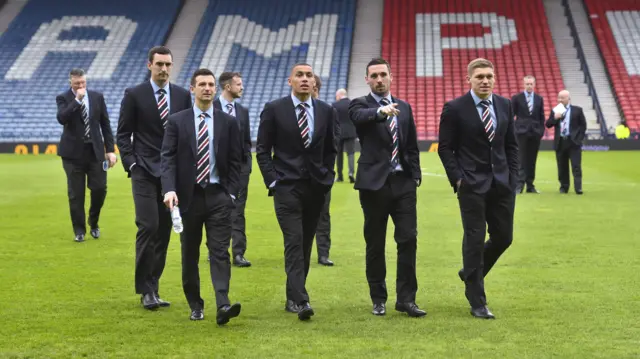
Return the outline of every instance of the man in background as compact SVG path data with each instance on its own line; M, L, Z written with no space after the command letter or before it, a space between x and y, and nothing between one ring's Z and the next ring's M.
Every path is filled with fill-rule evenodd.
M540 145L540 141L544 134L544 123L545 119L544 112L544 102L542 97L534 92L535 82L535 78L529 75L524 77L524 91L512 97L512 108L516 119L515 124L515 130L518 141L520 158L520 168L518 185L515 192L522 193L526 184L526 193L540 193L534 186L536 163Z
M58 153L61 158L67 178L67 186L71 220L76 242L83 242L86 232L84 202L85 204L85 182L91 191L91 202L88 221L91 236L96 239L100 238L99 216L106 197L107 183L106 168L103 168L103 161L110 168L118 161L114 151L114 141L103 93L87 90L86 76L83 69L71 69L69 77L70 89L55 97L58 109L57 120L63 127Z
M558 93L558 101L561 106L553 109L546 123L546 127L551 128L555 128L554 137L554 149L556 153L557 166L558 170L558 177L560 184L560 193L568 193L570 187L569 160L571 163L571 168L574 179L574 189L576 194L583 195L581 162L582 146L586 131L586 120L582 108L571 104L571 99L569 91L563 90ZM560 107L562 111L556 111Z
M217 109L223 111L235 118L239 126L239 138L242 148L242 164L240 174L240 188L231 217L232 225L232 246L233 264L238 267L247 267L251 266L251 262L244 257L247 247L245 210L247 200L249 179L252 168L251 141L249 114L248 109L235 100L242 97L244 88L241 74L237 72L223 72L219 77L219 83L223 93L213 102L213 106Z
M330 213L331 191L330 189L326 194L323 207L320 216L316 232L316 242L318 259L318 263L324 266L333 266L334 262L328 258L329 256L331 244L331 220ZM322 84L320 77L316 74L314 74L314 83L312 97L315 99L319 99L319 94Z
M336 101L332 105L338 112L340 127L340 136L338 144L337 169L337 182L344 182L343 173L343 154L346 150L348 161L348 175L350 184L355 182L354 173L354 162L355 144L356 132L355 127L349 117L348 109L351 101L347 96L347 91L344 89L338 89L335 95Z

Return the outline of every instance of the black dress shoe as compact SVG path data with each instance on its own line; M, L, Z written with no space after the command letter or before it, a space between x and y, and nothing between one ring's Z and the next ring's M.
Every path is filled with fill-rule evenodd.
M234 258L233 263L235 266L240 267L250 267L252 263L245 259L243 255L236 255Z
M300 305L299 307L298 316L299 320L304 321L309 320L314 314L314 312L312 308L308 302L304 302L306 303Z
M539 194L542 193L535 188L528 187L526 192L529 193Z
M395 307L396 311L403 312L407 313L409 317L421 317L427 315L426 311L419 309L419 307L413 302L408 302L406 303L396 303Z
M229 322L230 319L236 317L240 314L241 308L241 303L235 303L232 305L224 305L218 309L217 314L216 321L218 325L223 325Z
M96 227L97 228L92 228L90 231L91 236L95 239L97 239L99 238L101 233L100 234L100 229Z
M349 179L350 183L353 183L351 184L355 183L355 177L354 179L353 175L349 175Z
M560 193L564 194L568 193L568 190L564 188L560 188L559 191Z
M287 300L285 306L285 311L292 313L298 313L300 309L298 305L293 301L291 300Z
M318 259L318 263L324 266L333 266L334 264L333 260L332 262L328 257L323 256Z
M518 193L523 193L523 189L525 188L519 186L517 188L516 186L515 192Z
M204 318L204 316L203 309L196 309L191 311L190 320L194 321L203 320Z
M484 307L475 308L471 308L471 312L470 310L471 315L477 318L484 319L495 319L495 317L491 312L486 306L482 306Z
M577 190L575 191L577 195L582 195L583 193L584 192L580 189L581 190Z
M159 308L159 304L157 299L154 293L147 293L141 296L141 303L144 308L149 310L153 310Z
M74 241L80 243L80 242L84 242L85 239L84 238L85 235L83 234L79 234L74 237Z
M160 298L159 294L156 291L155 295L157 300L160 307L168 307L172 304L170 302L164 301L164 300Z
M384 316L386 313L386 305L383 303L374 303L373 306L372 314L376 316Z
M342 177L338 177L336 180L336 182L344 182L344 179Z

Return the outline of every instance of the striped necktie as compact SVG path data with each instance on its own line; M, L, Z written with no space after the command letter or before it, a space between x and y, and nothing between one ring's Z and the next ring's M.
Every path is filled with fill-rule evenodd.
M84 122L84 140L87 141L91 139L90 132L90 126L88 110L86 106L86 104L85 100L83 100L81 106L83 122Z
M160 89L157 93L159 94L158 103L158 108L163 128L166 128L169 111L169 108L166 96L166 92L164 89Z
M197 140L197 150L196 183L204 188L209 181L210 173L210 149L209 143L210 141L207 120L208 114L203 113L198 116L199 120Z
M390 131L392 137L391 156L391 166L394 170L396 168L398 163L399 143L397 124L393 116L389 116L386 121L386 125L387 125ZM386 98L382 98L379 105L386 106L390 104Z
M527 100L530 116L533 112L533 96L532 94L528 94L527 96Z
M489 142L492 142L495 136L494 121L490 111L491 101L487 100L484 100L479 103L483 108L482 117L481 117L484 127L484 129L487 135Z
M309 105L306 103L301 103L296 106L299 111L298 118L298 124L303 142L304 147L307 148L310 146L311 141L310 134L310 130L308 122L308 118L307 109L306 109Z
M232 116L233 116L233 104L229 103L226 105L227 113Z

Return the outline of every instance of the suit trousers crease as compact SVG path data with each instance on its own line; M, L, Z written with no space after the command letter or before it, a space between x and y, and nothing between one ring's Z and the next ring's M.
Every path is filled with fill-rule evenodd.
M331 220L330 213L331 191L329 191L325 196L323 205L321 213L319 218L316 232L316 236L317 254L318 258L323 257L329 257L331 244Z
M232 232L231 236L232 240L232 253L234 257L239 255L244 256L247 248L246 225L245 210L248 197L248 187L250 176L250 164L243 164L240 176L240 190L235 201L235 205L231 214L232 228Z
M310 180L299 180L286 183L277 183L274 196L274 205L276 216L283 234L284 243L285 271L287 276L286 289L286 298L299 304L310 301L306 286L306 279L309 271L313 240L317 229L318 221L324 202L325 195L329 188Z
M525 183L528 188L533 188L535 177L536 165L541 139L536 135L526 134L524 135L519 135L518 138L520 162L519 183L521 188Z
M131 177L136 216L136 223L138 230L136 236L135 288L137 294L157 293L159 289L159 281L165 267L167 251L170 239L172 222L169 211L163 203L160 179L153 176L144 169L136 165L132 170Z
M487 304L484 286L484 279L498 259L511 244L513 236L513 225L515 198L513 190L497 186L495 180L488 192L481 194L474 192L463 183L458 192L458 198L461 214L464 233L462 245L463 263L463 276L465 283L465 294L472 308L482 307ZM488 227L489 238L485 243L485 235Z
M393 221L395 227L394 238L397 244L397 267L396 288L397 302L414 302L417 290L416 265L417 236L416 191L416 185L415 181L403 175L390 174L382 188L376 191L366 190L360 190L359 196L364 215L364 234L366 245L366 275L370 290L370 295L373 303L385 303L388 297L385 278L386 272L385 250L387 226L389 215Z
M581 163L582 151L580 146L574 145L569 139L561 139L557 147L556 156L558 171L558 178L562 189L569 190L570 186L569 165L569 161L571 164L571 169L574 179L574 189L578 190L582 190L582 176Z
M82 159L72 159L62 158L63 166L67 179L67 190L72 227L75 235L86 234L85 215L85 185L91 190L90 198L90 204L88 222L90 228L98 228L98 224L100 213L106 197L107 183L107 174L102 168L102 163L96 160L92 144L88 143L84 145Z
M206 244L210 258L209 264L211 280L214 288L217 308L230 303L228 296L231 273L231 266L229 250L232 226L230 220L232 210L234 205L230 197L222 187L216 184L210 184L204 189L198 185L194 187L194 193L188 209L183 215L183 223L184 229L180 236L181 245L182 275L183 290L191 310L204 309L204 301L201 296L199 270L200 247L202 242L203 226L206 231Z

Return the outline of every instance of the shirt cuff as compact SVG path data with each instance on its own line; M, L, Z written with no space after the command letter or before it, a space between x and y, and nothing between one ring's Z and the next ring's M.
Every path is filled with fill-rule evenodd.
M269 186L269 188L271 188L275 187L276 181L273 181Z
M129 171L133 170L132 169L137 163L134 162L129 168Z

